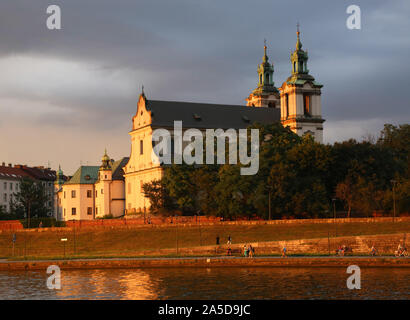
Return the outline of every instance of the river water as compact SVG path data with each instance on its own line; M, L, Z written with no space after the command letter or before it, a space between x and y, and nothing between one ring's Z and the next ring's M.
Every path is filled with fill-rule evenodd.
M64 270L61 273L61 290L51 290L47 288L46 281L48 276L45 272L27 271L0 272L0 299L410 299L410 268L361 268L361 290L349 290L346 285L346 281L349 276L344 268L272 268L268 267L250 268L234 267L232 268L168 268L134 269Z

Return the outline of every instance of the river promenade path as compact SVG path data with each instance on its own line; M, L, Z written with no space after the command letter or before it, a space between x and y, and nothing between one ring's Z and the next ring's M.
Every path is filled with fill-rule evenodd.
M208 268L213 267L346 267L350 265L357 265L360 267L398 267L410 268L410 257L404 257L379 256L375 257L353 256L340 256L326 257L320 256L290 257L279 257L259 256L251 258L247 257L214 257L211 256L207 257L175 257L171 258L167 257L159 258L120 258L86 259L54 260L24 260L20 261L0 260L0 271L25 270L45 270L51 265L58 265L62 270L75 269L114 269L126 268L189 267L204 267Z

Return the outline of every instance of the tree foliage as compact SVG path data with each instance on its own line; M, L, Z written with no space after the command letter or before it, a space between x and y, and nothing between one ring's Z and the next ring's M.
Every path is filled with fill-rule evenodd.
M48 200L43 184L41 182L37 182L29 178L24 177L20 181L20 186L19 191L15 193L10 202L10 214L15 216L18 218L27 218L29 228L31 225L29 220L33 217L46 217L48 213L48 208L47 210L46 204Z
M249 128L259 129L259 171L253 176L240 175L241 164L233 165L173 165L166 168L163 179L152 183L147 188L147 194L154 210L164 205L162 192L166 189L166 194L177 208L188 214L201 212L208 215L214 215L226 218L253 217L268 218L270 202L271 218L318 217L329 217L332 211L332 199L336 198L339 209L344 207L348 215L361 214L370 215L375 211L391 212L393 205L392 180L397 181L395 192L398 211L408 212L410 208L409 156L410 148L410 125L395 126L387 124L377 141L368 140L359 142L353 139L331 145L318 144L309 136L300 137L280 124L263 125L255 124Z

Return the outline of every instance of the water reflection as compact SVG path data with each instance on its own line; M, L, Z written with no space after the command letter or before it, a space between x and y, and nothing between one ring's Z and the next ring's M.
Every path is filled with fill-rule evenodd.
M233 268L182 268L79 270L62 271L62 290L49 290L46 286L47 273L38 272L0 272L0 299L164 299L410 299L410 268L362 268L362 290L350 290L346 288L347 270L342 268Z
M132 300L157 299L157 289L152 281L149 274L143 270L139 269L128 269L110 270L99 269L95 270L78 270L66 272L62 272L62 290L57 291L57 299L127 299Z

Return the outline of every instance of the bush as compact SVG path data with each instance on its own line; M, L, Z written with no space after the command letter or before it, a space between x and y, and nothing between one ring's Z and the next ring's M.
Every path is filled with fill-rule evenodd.
M58 221L54 218L47 217L45 218L31 218L30 225L31 228L38 228L40 224L41 223L42 223L42 227L65 227L65 225L66 225L64 221ZM28 228L27 223L27 219L21 219L20 221L22 224L24 228Z

